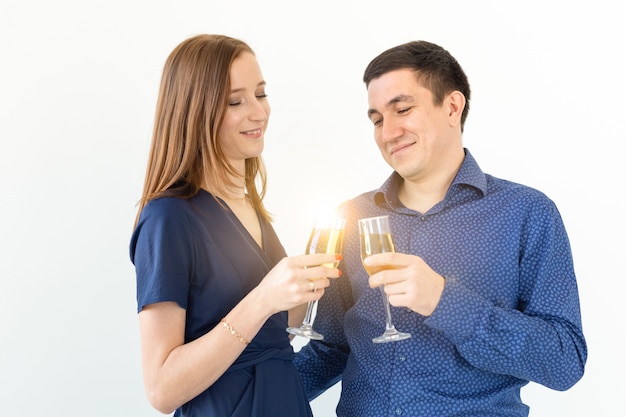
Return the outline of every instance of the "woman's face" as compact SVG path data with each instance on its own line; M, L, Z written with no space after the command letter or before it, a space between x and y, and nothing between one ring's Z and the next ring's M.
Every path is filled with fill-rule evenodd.
M264 145L264 136L270 113L270 108L265 91L265 82L256 57L252 54L246 52L232 62L230 73L231 88L229 102L221 127L218 133L218 139L227 158L235 167L242 168L246 159L261 155Z

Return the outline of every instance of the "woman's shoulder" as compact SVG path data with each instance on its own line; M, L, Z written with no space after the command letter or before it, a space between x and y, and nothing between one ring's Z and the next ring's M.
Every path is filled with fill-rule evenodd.
M162 197L158 197L151 200L144 207L143 211L153 212L157 213L159 212L168 213L174 211L185 211L189 203L189 199L185 198L178 197L172 196L166 196Z
M194 204L193 199L189 199L177 197L160 197L149 201L142 210L137 224L131 236L131 257L135 247L139 241L146 240L155 241L166 239L171 242L180 242L192 240L199 229L200 221L197 212L199 211L193 209Z
M155 198L149 201L145 206L143 210L149 213L158 213L164 215L182 215L186 214L191 215L198 212L198 209L210 210L211 204L211 200L214 200L211 195L201 190L201 191L190 197L170 196L164 196Z
M149 201L144 207L140 216L139 223L165 224L184 225L189 226L198 222L201 215L211 209L210 194L208 198L206 194L198 193L197 195L187 198L172 196L159 197Z
M145 205L140 216L140 223L149 222L158 222L162 221L173 222L181 222L188 216L189 210L189 202L184 199L176 197L160 197L151 200Z

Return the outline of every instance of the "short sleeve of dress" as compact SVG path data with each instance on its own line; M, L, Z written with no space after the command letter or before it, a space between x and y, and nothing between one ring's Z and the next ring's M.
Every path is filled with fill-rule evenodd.
M175 198L160 198L149 202L143 209L138 223L131 237L130 250L130 257L135 267L136 272L137 308L139 313L146 305L159 302L172 301L187 309L189 288L192 278L194 255L193 243L194 235L190 222L180 204L180 200Z

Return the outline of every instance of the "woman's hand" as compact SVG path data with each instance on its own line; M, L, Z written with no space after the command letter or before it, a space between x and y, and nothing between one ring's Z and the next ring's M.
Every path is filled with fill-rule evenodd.
M341 259L341 255L331 254L310 254L283 258L266 276L254 291L257 295L270 310L269 315L282 311L288 310L307 302L320 299L324 293L324 289L330 285L330 279L341 277L341 271L333 267Z

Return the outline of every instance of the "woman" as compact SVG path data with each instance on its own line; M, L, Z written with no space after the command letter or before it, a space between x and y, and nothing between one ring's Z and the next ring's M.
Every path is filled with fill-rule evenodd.
M292 363L293 353L285 327L300 324L302 313L288 322L288 311L322 296L330 280L317 277L339 277L338 269L315 266L334 261L340 256L322 254L287 257L270 223L270 217L262 202L267 178L261 156L270 109L265 91L265 82L254 53L245 42L221 35L199 35L186 40L173 50L165 63L158 100L152 142L143 193L130 246L130 257L136 268L138 311L141 337L144 383L150 403L164 414L176 410L175 416L311 416L311 411L298 374Z

